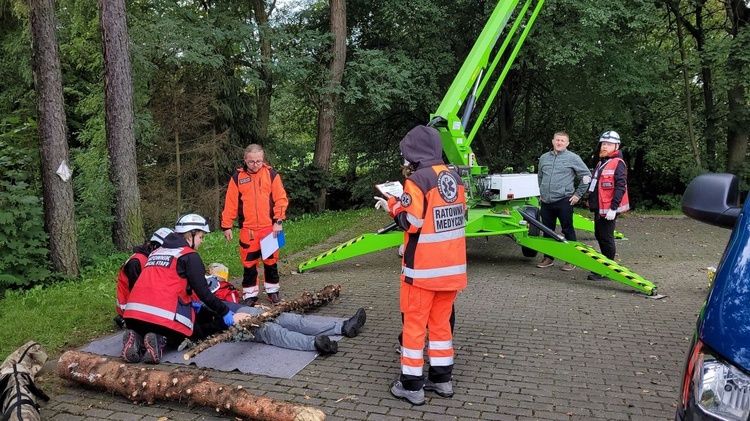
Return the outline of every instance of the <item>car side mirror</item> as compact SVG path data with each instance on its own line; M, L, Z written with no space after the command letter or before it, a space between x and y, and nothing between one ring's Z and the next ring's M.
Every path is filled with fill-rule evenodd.
M688 186L683 196L681 204L683 213L690 218L709 224L725 228L733 228L742 208L739 202L739 181L735 175L723 173L717 174L703 174L693 179Z

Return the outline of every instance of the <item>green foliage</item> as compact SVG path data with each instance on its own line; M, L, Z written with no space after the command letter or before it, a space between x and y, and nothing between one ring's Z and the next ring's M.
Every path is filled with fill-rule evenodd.
M283 181L290 200L290 204L288 210L288 214L292 217L297 216L314 211L321 187L330 187L329 177L318 164L311 162L306 164L302 164L298 166L289 168L284 174Z
M102 335L112 332L114 327L112 321L115 299L116 277L111 272L108 277L93 277L83 276L81 281L60 282L46 287L38 286L26 291L9 291L4 299L0 300L0 321L4 326L3 334L0 340L0 355L5 356L30 339L42 344L49 353L58 353L73 346L77 346Z
M0 361L31 338L41 344L52 355L57 355L68 349L82 345L96 338L113 332L115 328L112 318L115 314L116 277L120 267L127 258L127 254L118 253L105 257L94 259L92 265L84 268L79 281L60 282L44 287L39 286L23 291L9 291L0 302L0 323L3 327L3 333L0 337ZM289 264L288 259L293 255L300 260L313 257L304 250L353 225L367 224L372 218L382 214L369 211L349 212L327 212L314 216L308 215L286 223L284 227L287 244L281 250L282 264ZM220 262L228 266L231 278L241 277L242 269L238 251L238 236L235 230L234 242L227 244L221 232L214 232L205 236L205 241L198 251L206 265L212 262ZM289 271L282 272L282 283L287 281Z
M32 123L22 123L15 119L6 119L1 122L0 149L4 152L0 156L0 244L3 244L0 256L0 292L8 288L31 285L50 275L47 245L47 236L44 230L44 218L40 196L40 187L35 180L38 170L37 153L32 149L16 146L23 143L25 137L36 129L36 125Z

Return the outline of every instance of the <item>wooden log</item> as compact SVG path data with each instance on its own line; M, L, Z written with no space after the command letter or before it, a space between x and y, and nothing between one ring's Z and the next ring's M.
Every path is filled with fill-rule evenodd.
M270 310L256 316L251 316L229 328L225 331L211 336L205 339L188 350L183 356L186 361L214 345L231 340L236 335L245 330L258 327L265 323L273 320L283 312L300 311L321 306L337 298L340 295L341 285L328 285L316 293L305 292L299 298L289 301L283 301L277 304Z
M325 414L317 409L252 394L240 386L233 386L211 381L205 373L188 373L176 369L170 372L133 365L129 365L106 357L79 351L68 351L61 356L58 362L56 371L60 377L123 395L132 401L152 403L158 399L186 402L215 408L217 412L226 412L248 419L275 421L316 421L325 419Z

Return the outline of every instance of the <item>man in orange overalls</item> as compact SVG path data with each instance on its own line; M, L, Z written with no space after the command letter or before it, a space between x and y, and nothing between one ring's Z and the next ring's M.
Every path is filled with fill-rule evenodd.
M233 238L232 230L233 222L237 218L240 227L239 240L240 257L244 267L242 286L243 292L242 301L244 305L252 306L256 304L260 288L258 284L258 265L261 260L260 240L272 233L275 238L282 229L282 224L286 217L285 213L288 206L288 199L279 174L270 166L264 162L264 151L260 145L252 144L245 149L244 156L245 165L237 169L230 179L226 196L221 225L225 237L228 242ZM277 264L279 254L278 250L267 258L263 259L264 285L268 300L273 304L280 302L279 285L280 281Z

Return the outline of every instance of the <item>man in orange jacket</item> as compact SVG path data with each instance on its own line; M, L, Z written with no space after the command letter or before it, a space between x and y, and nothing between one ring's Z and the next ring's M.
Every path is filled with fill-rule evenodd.
M400 144L402 156L415 170L405 181L403 193L400 198L389 197L387 201L377 197L379 205L388 209L395 222L405 231L400 290L400 305L403 316L403 337L401 351L401 374L399 380L392 382L390 390L392 395L416 405L424 405L424 390L433 391L441 397L453 397L452 374L454 353L450 320L457 291L465 289L467 284L465 228L465 190L461 177L453 170L448 168L442 161L442 142L436 129L424 126L418 126L408 132ZM427 378L423 375L425 335L429 337L428 354L430 365Z
M240 229L239 236L239 250L244 269L242 285L243 289L243 304L252 306L256 304L260 288L258 284L258 265L262 258L260 244L260 240L271 234L276 237L282 229L282 224L286 217L285 213L288 206L288 199L279 174L270 166L264 162L264 151L259 144L251 144L245 149L244 156L245 165L237 169L230 179L226 196L221 225L225 237L228 242L233 238L232 230L233 222L237 218ZM266 259L262 259L264 270L264 287L269 300L273 304L280 302L279 287L280 280L277 266L278 250Z

